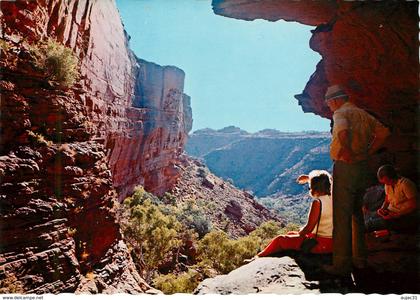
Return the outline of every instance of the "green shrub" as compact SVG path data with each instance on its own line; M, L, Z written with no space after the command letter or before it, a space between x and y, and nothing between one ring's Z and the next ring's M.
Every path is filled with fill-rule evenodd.
M184 224L187 228L192 229L197 232L200 239L211 230L212 226L211 222L208 218L206 213L204 209L196 204L196 201L193 199L187 199L184 203L180 204L177 208L175 208L173 213L176 215L177 220Z
M156 205L160 204L161 203L158 197L157 197L150 193L146 192L143 186L136 186L134 189L132 196L128 197L124 200L124 204L129 207L132 208L137 205L141 205L147 200Z
M156 288L160 290L165 294L184 293L192 293L204 277L200 273L195 270L190 270L181 274L174 274L160 275L154 278L153 283Z
M288 223L285 227L281 229L279 234L285 234L290 231L297 231L301 228L300 227L298 224L292 223Z
M280 234L280 225L273 221L269 221L262 224L249 235L236 240L230 239L226 233L221 231L213 231L205 235L203 239L199 241L199 252L201 263L202 265L215 270L218 274L225 274L237 268L243 264L243 260L254 256L271 241L271 239Z
M268 221L264 223L263 223L248 236L250 236L257 240L260 246L260 248L264 248L273 238L284 232L281 227L280 224L274 221Z
M201 263L201 265L215 270L218 274L225 274L235 269L243 264L243 260L256 254L259 246L258 242L259 241L252 237L244 237L237 240L231 240L225 232L219 231L213 231L205 235L203 239L199 241L199 256Z
M38 68L47 72L48 78L58 82L62 87L70 87L75 83L79 75L78 66L78 57L74 54L73 50L65 46L56 40L50 38L35 45L30 45L30 51Z
M161 207L152 203L151 199L143 199L140 201L135 194L123 203L129 207L130 215L128 220L122 222L122 226L125 237L132 251L134 257L141 270L141 273L149 283L155 271L162 262L172 258L175 249L181 247L181 241L179 238L182 226L174 216L165 215L161 210ZM144 196L140 191L137 195ZM132 203L141 203L135 205Z
M176 205L177 201L176 203L176 196L173 195L173 194L166 192L163 197L162 200L165 204L174 205Z
M204 278L227 273L243 265L243 260L254 256L273 238L284 231L295 229L292 224L283 230L277 222L271 221L262 224L247 236L237 239L231 239L224 231L210 231L211 225L206 216L205 209L207 204L202 201L193 199L184 200L179 206L172 205L177 202L174 196L169 194L165 195L162 200L145 191L143 187L139 186L135 190L132 196L127 198L124 202L123 217L120 218L124 236L142 276L150 283L166 294L181 293L191 293ZM177 269L178 256L182 250L190 249L191 245L196 245L197 254L195 258L196 265L188 266L189 270L183 273L171 273L164 275L155 275L164 262L173 261L172 272ZM198 242L197 237L202 237Z
M205 277L213 276L219 274L225 274L243 265L243 260L252 257L258 253L271 239L280 234L281 228L279 224L273 221L270 221L262 224L248 236L237 239L230 239L226 232L220 231L211 231L198 241L198 263L190 268L200 269L200 272L193 269L179 275L171 274L158 276L153 280L154 286L166 294L181 293L191 293Z
M250 236L243 237L234 242L234 246L236 250L236 253L234 257L235 269L244 264L244 259L250 258L254 256L258 253L261 248L261 244L260 239L256 238L255 237L250 235Z
M211 230L212 226L211 221L207 219L207 217L203 214L192 215L192 220L190 224L189 228L193 229L198 234L199 238L201 238Z
M205 235L203 239L199 241L199 245L198 250L199 254L199 258L203 265L215 269L219 273L226 273L232 270L233 265L230 257L234 254L233 243L228 237L227 233L220 231L213 231Z
M280 234L282 229L279 223L276 222L271 220L263 223L260 226L250 233L250 235L261 238L262 239L271 239L276 236Z

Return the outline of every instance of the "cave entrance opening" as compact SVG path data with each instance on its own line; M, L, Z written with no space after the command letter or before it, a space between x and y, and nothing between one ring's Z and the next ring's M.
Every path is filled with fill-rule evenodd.
M306 130L329 131L329 121L312 114L303 114L294 96L302 91L307 81L321 57L309 48L310 31L312 27L293 22L256 20L251 22L233 19L215 15L211 8L211 1L128 1L118 0L117 4L120 11L125 28L131 37L130 45L136 54L143 59L162 65L173 65L185 71L184 92L190 96L194 120L193 130L208 128L218 129L233 125L249 132L256 132L267 128L290 132Z
M162 65L173 65L185 71L184 92L190 96L193 116L193 132L186 147L187 153L203 159L213 173L231 182L241 189L250 191L258 197L266 197L264 204L269 207L277 203L287 203L288 214L293 223L302 223L306 215L301 211L307 209L306 201L295 201L307 195L307 190L295 183L295 179L299 172L306 172L308 165L312 168L317 160L316 168L330 169L331 164L328 153L329 133L330 125L330 121L315 115L303 113L294 96L302 91L321 57L309 48L312 27L293 22L256 20L251 22L215 15L211 8L211 1L130 1L116 0L126 30L131 37L130 46L140 58ZM312 136L311 142L305 141L305 134Z

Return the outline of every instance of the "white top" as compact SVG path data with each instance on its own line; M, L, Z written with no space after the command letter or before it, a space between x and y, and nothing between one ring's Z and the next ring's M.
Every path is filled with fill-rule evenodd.
M324 195L317 198L322 202L322 206L321 214L318 231L318 236L331 238L333 233L333 216L332 203L332 199L331 195ZM313 229L312 233L316 233L317 226L315 225L314 229Z
M416 187L414 183L410 180L406 178L401 177L397 182L393 188L391 185L385 185L385 192L387 196L389 203L388 209L393 212L403 215L411 212L416 209Z

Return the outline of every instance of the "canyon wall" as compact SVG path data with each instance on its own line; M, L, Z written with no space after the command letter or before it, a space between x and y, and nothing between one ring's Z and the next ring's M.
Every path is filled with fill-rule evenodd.
M174 67L163 67L138 59L128 47L128 41L114 0L33 1L1 1L2 38L0 63L2 77L0 81L1 93L0 184L1 211L0 230L0 292L58 293L63 292L121 292L138 293L152 290L139 276L123 242L115 212L118 199L122 200L136 184L143 184L148 190L159 194L170 188L178 176L177 158L182 150L192 123L190 100L183 92L184 72ZM71 88L63 88L50 79L49 70L41 69L34 63L33 50L36 44L47 38L52 38L72 49L78 60L79 77Z
M192 128L192 116L190 102L190 98L182 92L185 74L182 70L171 66L164 67L136 58L134 94L132 106L127 109L128 118L133 121L130 127L125 130L123 135L120 131L113 132L108 136L107 143L114 184L118 191L121 199L133 190L134 186L140 184L147 190L158 195L162 195L166 191L176 182L179 174L178 159L182 152L187 139L187 134Z
M386 125L391 128L392 134L386 145L387 151L372 158L370 162L373 171L384 162L395 164L403 174L415 179L419 178L418 169L412 167L417 165L418 149L418 91L419 83L418 74L419 70L418 53L418 1L285 1L265 0L261 1L243 0L213 0L213 9L215 13L223 16L246 20L263 19L271 21L283 20L298 22L307 25L315 26L309 47L321 54L322 58L301 94L295 96L304 112L312 112L323 117L331 118L331 113L324 102L324 95L328 86L334 84L343 84L352 101L373 114Z

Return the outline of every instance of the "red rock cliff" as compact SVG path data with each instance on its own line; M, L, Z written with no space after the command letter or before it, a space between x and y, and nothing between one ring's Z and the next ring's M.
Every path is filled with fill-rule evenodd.
M418 174L415 168L418 152L418 130L416 126L418 122L418 89L419 85L418 74L418 1L286 1L264 0L260 1L242 0L213 0L213 8L216 14L245 20L264 19L272 21L280 20L293 21L316 27L310 42L310 47L321 54L322 58L302 93L296 96L304 112L311 112L330 119L331 115L323 100L326 89L329 85L340 83L345 85L350 96L356 104L376 115L381 121L392 129L392 134L387 144L387 153L383 154L372 161L372 170L384 162L394 163L406 175L416 178Z
M187 139L187 134L192 128L192 116L189 97L182 92L185 74L182 70L172 66L164 67L136 58L134 95L131 107L127 108L128 119L132 121L131 126L122 132L118 131L111 133L107 139L107 146L110 150L109 155L109 161L112 169L114 184L118 191L121 199L133 189L135 185L142 184L148 191L161 195L171 187L172 187L179 175L178 161Z
M1 91L0 188L1 205L0 288L2 292L13 291L43 293L84 291L93 292L142 292L150 289L138 275L121 237L113 206L116 199L122 199L137 184L144 184L148 190L161 194L171 186L178 175L177 156L182 151L192 121L189 97L182 93L184 73L175 67L163 67L137 59L128 47L127 38L113 0L89 1L1 1L2 42L0 63L2 75L0 82ZM46 71L35 67L31 55L31 45L47 37L51 37L71 48L78 57L80 76L76 84L68 89L63 89L50 82Z

